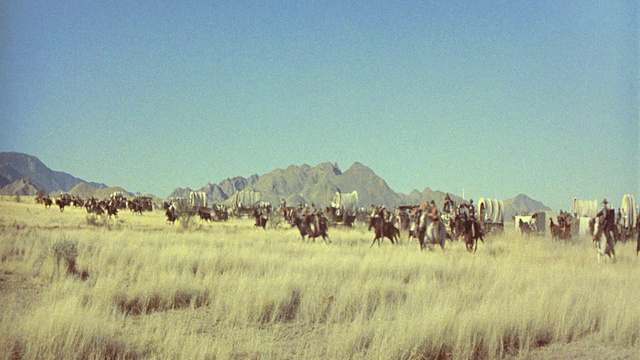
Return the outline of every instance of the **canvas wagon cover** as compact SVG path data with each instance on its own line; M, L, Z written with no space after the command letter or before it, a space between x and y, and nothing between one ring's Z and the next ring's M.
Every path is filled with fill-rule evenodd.
M357 215L356 214L358 206L358 191L354 191L351 193L344 193L336 192L331 203L331 207L338 209L341 209L349 216Z
M576 217L584 217L595 218L598 212L598 204L597 200L584 200L578 199L574 197L574 204L573 208L574 208L573 212Z
M622 199L621 208L620 206L621 216L621 222L624 228L635 228L635 221L638 215L637 206L633 195L625 194Z
M190 196L190 205L193 207L206 207L208 206L206 193L202 191L191 191Z
M236 207L243 208L248 209L246 208L251 208L260 201L260 192L253 190L243 190L238 192L234 195L235 199L234 203Z
M480 198L478 205L479 212L484 207L484 216L483 221L490 221L494 223L504 223L504 202L493 199Z

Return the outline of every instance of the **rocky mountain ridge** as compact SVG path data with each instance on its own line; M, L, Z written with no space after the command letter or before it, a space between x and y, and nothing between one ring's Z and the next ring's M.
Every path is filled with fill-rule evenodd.
M446 193L438 190L433 190L428 187L421 191L416 189L408 194L396 192L380 177L372 169L357 161L343 172L337 163L324 162L314 166L306 165L291 165L284 169L279 168L262 175L255 174L246 178L239 176L225 179L217 183L209 183L198 189L176 188L165 199L169 200L173 197L188 197L191 191L205 191L209 203L222 203L238 192L244 190L260 191L261 199L277 206L283 198L289 205L308 204L314 203L323 207L328 206L336 192L347 193L358 191L360 207L367 208L371 205L384 205L390 208L401 205L414 205L433 200L442 207ZM52 171L38 159L27 154L11 153L0 153L0 193L7 195L30 195L38 189L43 189L46 193L69 192L75 195L101 197L114 191L128 192L120 187L107 188L105 184L88 183L67 173ZM521 214L550 209L545 205L522 194L505 201L505 221L516 213ZM459 196L451 194L452 199L459 204L463 199Z
M85 182L97 189L108 187L105 184L90 182L81 179L64 172L51 170L36 157L26 154L14 152L0 152L0 189L16 181L20 181L21 179L28 178L35 187L49 193L56 191L68 191L80 183Z

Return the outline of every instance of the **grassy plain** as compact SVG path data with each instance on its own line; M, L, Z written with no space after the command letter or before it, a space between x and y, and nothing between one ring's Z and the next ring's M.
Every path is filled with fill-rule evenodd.
M365 228L329 229L333 244L301 243L297 231L286 226L263 229L253 228L251 220L231 220L225 223L199 223L167 225L162 212L146 213L142 216L124 212L115 221L89 217L83 209L47 209L24 196L19 203L8 197L0 202L0 358L13 359L67 358L310 359L464 359L499 358L546 359L580 358L585 359L640 358L640 264L632 244L619 244L617 262L599 262L588 239L557 243L547 238L524 238L511 233L488 238L475 255L465 252L463 244L446 242L448 249L420 252L416 243L368 248L373 236ZM70 259L75 260L71 273L66 273ZM62 260L56 264L56 252Z

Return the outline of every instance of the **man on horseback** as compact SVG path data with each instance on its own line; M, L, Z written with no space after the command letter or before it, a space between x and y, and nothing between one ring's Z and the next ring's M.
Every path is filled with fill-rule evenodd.
M447 193L445 196L443 207L443 212L449 214L452 212L452 209L455 205L453 201L451 199L449 194Z
M608 201L605 198L602 202L603 207L596 216L598 220L598 231L595 240L599 245L601 255L605 254L612 258L615 258L615 252L614 248L615 244L615 234L614 230L615 226L615 210L607 208ZM606 242L606 244L601 241L601 236L604 231Z
M469 203L467 206L469 218L475 222L476 221L476 217L475 208L473 204L473 199L471 199L470 198Z
M374 224L377 219L378 215L378 210L376 206L372 204L370 208L370 219L369 224L368 231L370 231Z
M433 222L437 222L440 221L439 213L436 205L434 201L432 200L430 203L429 217L431 218Z

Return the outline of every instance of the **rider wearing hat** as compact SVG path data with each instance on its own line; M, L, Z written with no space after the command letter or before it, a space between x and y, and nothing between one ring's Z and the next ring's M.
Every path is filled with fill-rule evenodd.
M469 203L467 206L469 214L469 217L474 220L475 220L475 208L473 204L473 199L471 199L470 198Z
M599 220L599 230L596 236L596 241L599 241L603 231L606 238L608 247L605 252L611 256L615 256L614 246L615 244L615 215L612 210L607 207L608 203L605 198L602 202L603 208L598 212L597 217Z

